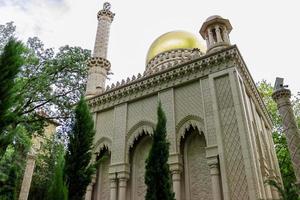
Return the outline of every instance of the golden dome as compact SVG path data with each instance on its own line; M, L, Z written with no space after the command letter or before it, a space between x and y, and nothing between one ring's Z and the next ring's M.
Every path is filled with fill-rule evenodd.
M147 63L153 58L160 53L175 49L189 49L196 48L200 49L200 51L204 52L206 51L204 46L200 43L194 34L184 31L173 31L164 34L157 38L152 44L149 49L147 54L146 63Z

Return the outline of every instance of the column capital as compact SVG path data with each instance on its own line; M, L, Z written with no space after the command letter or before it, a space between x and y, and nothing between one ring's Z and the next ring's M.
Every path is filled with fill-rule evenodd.
M175 153L177 154L171 154L170 153L168 162L170 170L172 174L181 173L183 169L182 162L182 155Z
M120 180L126 180L126 182L129 178L129 172L125 171L121 172L118 172L117 174L117 178Z

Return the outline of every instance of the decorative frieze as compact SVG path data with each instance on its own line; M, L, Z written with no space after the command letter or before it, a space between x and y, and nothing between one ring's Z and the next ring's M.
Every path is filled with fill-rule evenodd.
M249 72L237 47L234 45L218 52L208 54L197 59L171 67L171 68L164 69L153 74L145 76L139 76L139 78L127 80L125 84L120 84L117 88L114 84L103 93L97 96L88 99L88 102L91 107L92 112L94 112L111 107L124 102L152 94L156 93L161 90L179 85L183 83L201 78L215 72L223 70L228 68L235 67L243 78L245 85L250 96L253 96L253 100L259 110L267 123L268 127L271 127L271 121L267 111L253 80Z

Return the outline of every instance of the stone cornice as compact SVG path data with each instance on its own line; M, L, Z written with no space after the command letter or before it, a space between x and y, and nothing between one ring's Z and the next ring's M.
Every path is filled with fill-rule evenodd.
M226 69L236 67L242 77L249 92L258 108L261 112L268 125L271 127L272 123L264 104L259 94L255 84L236 45L234 45L220 51L207 54L197 59L180 64L176 66L159 71L156 73L146 76L139 76L131 81L127 81L127 83L119 84L99 95L87 100L92 112L96 112L125 102L152 95L164 89L176 86L207 76L212 73Z

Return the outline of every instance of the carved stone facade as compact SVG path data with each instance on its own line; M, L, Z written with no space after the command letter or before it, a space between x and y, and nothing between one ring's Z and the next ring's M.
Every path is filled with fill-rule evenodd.
M95 197L94 192L89 189L96 188L103 183L98 181L92 182L87 191L86 199L117 200L137 200L144 199L146 188L144 183L145 161L151 145L151 137L156 121L156 108L160 100L167 117L167 138L170 144L170 152L169 161L174 190L176 199L187 200L205 199L209 200L278 199L277 192L264 184L265 179L272 178L281 182L281 177L271 135L272 124L266 109L260 97L249 72L237 47L229 44L229 27L226 23L228 30L222 32L226 45L221 46L206 54L201 52L193 57L185 57L185 53L192 52L192 49L184 51L180 49L159 54L148 62L145 73L137 75L112 85L100 94L87 99L94 117L96 132L94 153L98 155L95 159L100 159L104 148L108 150L110 158L109 169L103 171L110 182L110 188L105 187L104 194L110 193L110 197ZM165 59L166 63L170 61L170 52L182 57L180 62L175 63L162 67ZM217 22L222 24L230 21L218 18ZM101 173L101 166L98 170L98 180ZM212 24L207 22L207 28Z

